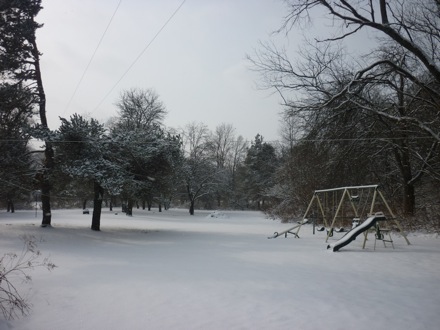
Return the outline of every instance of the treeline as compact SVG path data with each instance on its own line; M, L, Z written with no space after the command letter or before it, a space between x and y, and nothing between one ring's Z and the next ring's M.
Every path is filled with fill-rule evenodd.
M99 230L101 203L124 203L127 214L131 213L134 205L167 207L171 204L187 207L192 215L197 208L264 209L269 215L287 220L302 214L314 190L334 187L379 184L399 216L405 217L412 229L440 227L440 194L438 186L440 179L440 65L439 56L440 8L437 1L410 2L360 1L353 6L344 1L337 5L332 2L288 1L288 14L281 30L288 36L291 28L306 18L313 19L315 10L323 5L335 23L342 23L332 36L319 40L302 50L300 60L271 44L265 44L249 59L261 74L263 85L280 93L284 102L280 142L266 142L259 134L250 143L237 134L231 124L221 124L212 131L202 123L190 123L178 131L163 126L166 108L152 89L134 89L123 91L117 101L118 115L105 124L76 114L68 118L60 118L61 124L57 130L48 129L45 114L45 98L39 67L39 55L35 40L35 30L40 27L33 19L41 8L38 0L21 0L2 4L0 10L0 60L1 68L0 103L0 179L3 187L0 192L1 204L13 211L15 201L41 201L44 225L51 225L51 205L58 207L72 206L79 201L84 205L93 200L92 229ZM337 43L359 33L360 29L370 29L377 34L377 46L366 56L355 57ZM33 139L44 141L42 149L36 150L30 146Z
M19 120L6 122L0 127L1 133L13 130L18 131L16 139L3 139L0 143L5 152L14 151L10 156L2 159L2 180L6 188L1 192L12 212L14 203L19 200L29 207L40 202L42 192L39 188L44 169L45 157L38 157L42 152L29 148L31 138L49 142L53 150L53 162L48 180L51 186L51 207L86 207L93 201L92 229L99 230L102 202L110 208L114 203L123 204L126 215L132 215L134 206L151 209L153 204L160 209L167 208L170 204L187 207L192 215L197 207L213 209L220 208L258 209L264 207L265 199L270 200L264 192L272 186L278 160L276 149L258 134L251 144L235 134L235 130L231 124L221 124L211 131L202 123L190 123L178 131L166 128L162 123L167 111L154 90L131 89L122 93L117 105L119 115L110 119L105 125L94 119L75 114L68 118L60 118L61 126L55 131L47 130L38 125L32 127ZM15 111L27 111L15 104ZM23 146L19 152L15 152L17 146ZM13 98L10 93L7 98Z
M267 142L258 134L251 143L236 133L232 124L220 124L212 132L205 124L193 122L178 130L168 129L162 124L167 110L153 90L132 89L122 92L117 104L118 116L111 118L106 124L75 114L68 119L60 117L61 125L56 131L42 130L40 126L32 127L19 120L6 122L0 126L2 137L13 131L18 132L14 139L8 137L0 141L4 157L1 162L3 188L1 204L13 208L14 202L28 208L41 203L40 176L44 170L43 152L30 146L31 138L49 141L54 151L53 164L50 175L52 208L74 207L93 208L92 229L100 230L100 207L123 206L127 215L132 215L134 208L150 208L187 207L191 215L197 208L210 209L250 209L266 211L268 215L286 220L302 215L315 189L355 185L378 184L390 200L395 213L412 220L412 226L425 228L438 226L438 191L434 185L439 169L433 162L430 172L424 173L414 187L411 214L407 208L407 192L396 155L391 148L391 139L354 134L337 132L343 126L340 122L330 126L321 125L319 136L311 134L297 138L295 123L290 116L282 123L281 140L277 142ZM428 139L414 139L412 146L419 156L423 149L428 153L431 146ZM415 162L410 166L413 171L425 164ZM363 120L357 120L357 125L364 125ZM356 120L349 125L354 129ZM420 221L416 222L413 216L417 216ZM22 109L16 104L16 111Z

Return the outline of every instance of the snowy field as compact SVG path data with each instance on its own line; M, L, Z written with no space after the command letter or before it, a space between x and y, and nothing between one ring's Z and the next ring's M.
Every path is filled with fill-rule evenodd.
M91 215L83 215L81 210L54 210L53 215L53 228L40 228L41 212L18 211L14 214L0 212L0 254L21 250L23 245L20 235L30 234L35 236L43 256L49 256L58 267L51 272L44 269L36 269L30 273L33 282L24 288L32 305L31 314L9 322L0 317L0 329L33 330L63 330L186 329L330 329L371 329L404 330L439 329L440 319L440 239L434 235L409 234L411 245L407 245L403 238L393 234L395 249L383 247L381 242L373 252L374 239L368 240L366 250L361 250L361 237L336 253L326 250L324 233L312 234L311 225L304 225L300 232L301 239L279 237L275 239L266 239L276 231L281 231L292 225L266 219L262 213L231 211L215 213L197 211L194 217L189 216L187 210L172 210L161 212L134 210L134 217L129 217L104 210L101 222L101 232L90 231Z

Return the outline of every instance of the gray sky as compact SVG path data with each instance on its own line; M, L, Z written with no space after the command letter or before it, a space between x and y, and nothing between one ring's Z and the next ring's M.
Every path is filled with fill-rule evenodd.
M37 42L43 55L41 59L44 83L47 96L47 112L51 130L59 126L58 116L67 117L76 112L89 115L103 121L116 114L115 102L122 90L134 87L155 89L169 112L165 121L166 126L177 128L193 121L206 123L211 130L221 123L231 123L236 129L236 133L250 140L259 132L268 141L278 139L279 114L282 109L278 95L270 95L270 91L261 91L256 88L258 76L248 68L249 64L245 59L246 54L252 54L260 41L269 41L271 32L280 26L285 10L282 0L187 0L168 24L128 72L129 68L179 6L183 0L122 0L120 5L82 81L78 84L120 0L43 0L43 8L36 20L45 25L38 31Z

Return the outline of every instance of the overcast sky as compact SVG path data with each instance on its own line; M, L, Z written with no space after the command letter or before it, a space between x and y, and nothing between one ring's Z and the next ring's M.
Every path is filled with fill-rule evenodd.
M278 140L278 129L281 109L279 96L257 89L258 76L249 69L245 54L253 54L258 42L271 40L271 32L279 28L286 10L282 0L186 0L175 15L152 43L146 48L167 21L181 4L181 0L42 0L43 8L36 20L44 25L38 32L38 45L43 55L41 59L44 83L47 96L47 112L51 130L59 126L59 116L68 117L74 113L86 114L103 121L116 114L115 103L122 91L133 87L154 88L169 111L165 123L168 127L179 128L193 121L206 123L211 130L221 123L231 123L236 129L236 133L250 140L258 133L262 134L266 141ZM85 70L114 13L113 18L87 71ZM143 54L133 66L135 60L144 50Z

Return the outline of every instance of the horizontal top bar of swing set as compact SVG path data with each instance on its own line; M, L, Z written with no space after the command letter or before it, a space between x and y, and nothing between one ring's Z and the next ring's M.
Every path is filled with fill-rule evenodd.
M378 185L365 185L363 186L351 186L335 188L319 190L316 190L313 192L318 193L329 192L334 191L358 189L369 189L373 188L376 189L380 186Z

